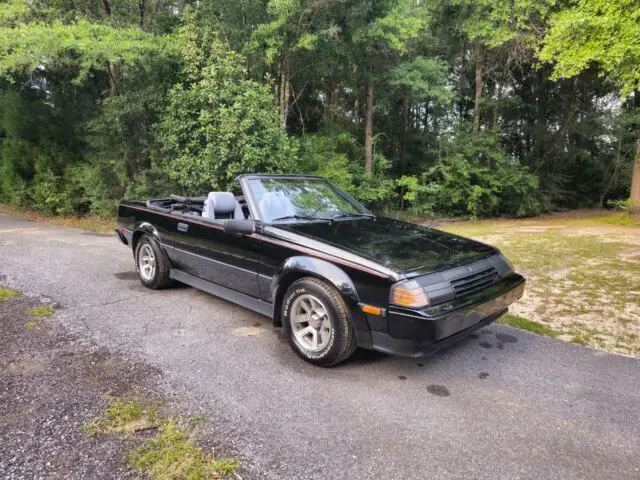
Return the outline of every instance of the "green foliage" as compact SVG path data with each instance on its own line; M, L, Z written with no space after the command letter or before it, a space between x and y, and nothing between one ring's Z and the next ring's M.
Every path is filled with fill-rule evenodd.
M0 286L0 302L10 298L17 297L21 295L20 291Z
M526 168L506 156L497 143L494 131L481 134L474 142L460 146L461 142L454 142L449 146L447 155L427 171L424 183L413 176L404 176L396 181L396 187L401 188L402 206L406 200L414 212L430 215L467 216L474 218L496 215L502 212L518 217L539 214L543 208L543 203L538 192L538 183L536 177L528 172Z
M197 31L185 28L180 35L184 57L187 62L182 74L182 81L171 88L167 96L167 106L157 130L157 137L162 154L159 164L162 170L181 187L191 192L230 188L238 174L252 172L287 172L295 169L296 142L279 129L278 118L268 86L248 79L242 57L229 49L207 30Z
M509 313L500 318L499 323L501 323L513 327L529 331L536 334L552 337L558 336L558 333L551 328L539 322L531 320Z
M553 0L454 0L450 3L463 9L463 20L461 26L462 30L467 34L470 40L481 43L490 48L497 48L514 41L521 43L535 42L534 35L537 24L547 16L550 8L556 1Z
M424 25L423 20L417 9L413 7L412 2L404 0L398 0L389 10L358 30L354 37L355 42L364 45L368 55L374 55L384 50L401 54L406 53L409 40L416 37Z
M495 215L527 216L553 208L590 207L628 197L640 115L640 96L629 94L639 88L639 6L632 0L511 1L479 0L310 2L303 0L213 0L198 3L196 10L170 0L160 0L141 14L138 3L127 0L106 11L100 2L0 0L0 201L50 214L95 214L112 217L118 200L230 188L239 172L309 172L325 176L377 211L398 209L414 219L424 215L481 217ZM365 91L373 86L374 176L364 173Z
M114 28L108 25L92 23L82 19L75 23L66 24L58 20L48 23L18 21L12 26L0 28L0 75L13 82L19 73L54 70L71 62L78 66L78 76L72 81L82 83L92 71L102 70L108 62L118 63L124 66L139 64L146 57L154 57L165 56L174 52L174 43L171 38L157 37L134 28Z
M32 317L41 318L47 318L51 316L55 313L55 309L50 306L44 305L42 306L36 307L30 310L29 313Z
M368 206L374 207L383 203L391 198L393 181L388 178L389 162L380 154L374 154L374 174L370 178L365 174L364 165L355 159L362 158L362 150L356 138L348 134L339 134L335 135L327 135L307 136L301 144L300 152L301 168L306 172L325 177Z
M132 397L126 397L124 398L116 398L111 401L104 413L91 421L83 425L83 431L89 435L94 435L102 432L107 433L111 432L129 434L138 431L158 427L160 420L159 415L155 407L144 405L138 398Z
M554 78L574 76L596 63L622 87L621 94L625 96L640 88L640 27L640 7L636 0L584 0L571 2L571 6L554 14L551 21L551 27L539 55L542 60L555 62Z
M192 480L217 479L231 475L239 466L237 459L215 459L205 453L195 445L187 430L179 426L173 421L169 420L163 423L157 436L148 440L129 454L127 460L133 468L146 474L150 479L161 480L179 479Z
M409 97L412 101L417 101L433 99L442 103L449 103L453 97L453 93L446 85L447 66L439 61L422 57L416 57L415 59L400 64L390 71L389 80L391 85L405 89L408 93Z

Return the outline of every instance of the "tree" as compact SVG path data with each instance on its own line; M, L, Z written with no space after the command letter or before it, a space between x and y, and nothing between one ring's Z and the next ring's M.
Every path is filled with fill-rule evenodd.
M278 113L273 103L269 86L247 78L244 58L231 50L210 31L196 29L191 25L182 29L179 35L185 64L181 81L173 86L168 93L166 109L157 129L157 138L162 154L159 165L179 186L191 193L230 188L238 174L250 172L289 172L295 169L296 142L279 129Z
M365 64L361 67L361 71L366 72L364 160L366 174L371 176L373 169L373 122L374 94L376 79L381 77L381 69L395 56L400 56L407 52L407 43L417 36L424 24L421 10L413 6L411 2L403 0L396 2L372 2L371 7L363 9L363 14L358 10L361 22L353 34L355 45L362 51Z
M634 102L640 89L640 13L640 6L636 0L581 0L572 3L571 7L554 15L551 21L551 26L539 55L542 60L554 62L553 79L571 77L596 64L620 87L620 94L623 99L633 95ZM640 203L640 132L636 140L637 146L634 161L630 197L633 202Z

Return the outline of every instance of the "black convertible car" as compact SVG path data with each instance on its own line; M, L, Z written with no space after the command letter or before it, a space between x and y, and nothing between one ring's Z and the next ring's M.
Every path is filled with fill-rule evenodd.
M500 317L523 294L524 278L516 273L507 259L494 247L430 228L376 216L324 178L290 175L242 175L238 179L242 196L227 192L211 192L205 197L189 198L176 196L146 201L122 201L118 210L118 234L121 241L132 248L139 278L144 285L155 290L166 286L177 280L271 317L275 325L282 326L295 353L315 365L330 366L349 358L358 347L411 357L423 356L450 344Z

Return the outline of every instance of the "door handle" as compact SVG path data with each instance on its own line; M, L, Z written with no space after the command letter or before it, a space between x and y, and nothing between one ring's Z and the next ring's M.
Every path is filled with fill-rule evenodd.
M188 230L188 224L183 223L179 222L177 225L177 227L178 231L183 232L187 232Z

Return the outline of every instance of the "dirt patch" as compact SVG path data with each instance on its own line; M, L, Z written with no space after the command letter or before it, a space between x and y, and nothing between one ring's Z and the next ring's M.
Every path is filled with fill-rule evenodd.
M486 221L464 225L458 224L445 228L455 233L472 237L500 248L527 279L527 286L524 297L510 309L514 314L549 327L558 338L608 351L640 357L640 295L635 294L640 291L640 229L634 226L622 226L599 222L600 217L571 214L526 220L510 220Z
M140 440L104 435L92 437L83 433L82 426L99 412L107 402L108 396L137 396L150 402L159 400L158 385L161 377L160 372L149 366L127 360L105 349L90 345L67 333L55 322L55 317L38 319L33 329L24 327L31 319L29 311L42 305L39 299L24 296L3 300L0 304L0 318L3 332L0 336L0 470L6 478L129 478L138 476L123 463L124 457Z

